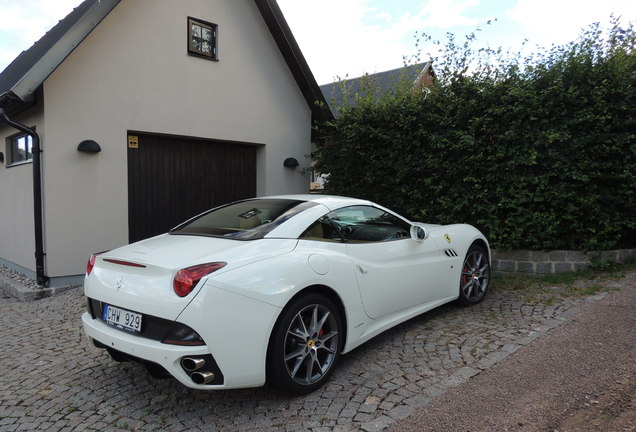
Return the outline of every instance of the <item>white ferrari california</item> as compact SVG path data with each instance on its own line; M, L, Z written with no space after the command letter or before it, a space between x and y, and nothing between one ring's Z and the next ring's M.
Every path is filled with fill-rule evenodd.
M116 361L135 360L145 365L153 376L172 376L186 386L204 390L261 386L267 381L287 391L306 394L320 387L330 376L340 356L389 328L454 299L470 305L481 301L487 293L490 276L490 250L486 238L471 225L433 225L412 222L387 209L366 200L320 195L289 195L243 200L210 210L158 236L90 257L84 285L89 307L82 317L85 332L97 347L106 349Z

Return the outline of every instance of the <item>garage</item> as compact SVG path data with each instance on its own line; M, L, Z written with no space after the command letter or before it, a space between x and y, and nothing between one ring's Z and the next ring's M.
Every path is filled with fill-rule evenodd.
M256 159L257 145L177 136L128 132L128 184L129 218L129 241L133 242L166 232L176 225L210 208L236 200L256 197Z

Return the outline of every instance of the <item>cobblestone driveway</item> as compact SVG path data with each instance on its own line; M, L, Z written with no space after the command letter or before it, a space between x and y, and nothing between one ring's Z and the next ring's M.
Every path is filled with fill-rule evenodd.
M388 331L343 357L329 383L315 393L301 397L286 395L268 387L235 391L203 392L187 389L173 379L157 380L150 377L142 366L133 363L117 364L104 352L89 346L81 328L80 316L85 308L82 291L78 289L50 298L23 304L0 293L0 431L31 430L73 430L262 431L378 431L405 417L445 390L464 382L557 325L577 308L574 300L561 300L551 305L528 305L514 292L493 290L483 303L469 308L451 304L430 312Z

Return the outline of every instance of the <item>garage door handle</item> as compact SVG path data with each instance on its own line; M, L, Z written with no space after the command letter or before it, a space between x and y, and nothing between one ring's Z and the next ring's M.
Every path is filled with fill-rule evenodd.
M368 272L368 270L363 267L359 265L357 265L357 267L361 274L367 274Z

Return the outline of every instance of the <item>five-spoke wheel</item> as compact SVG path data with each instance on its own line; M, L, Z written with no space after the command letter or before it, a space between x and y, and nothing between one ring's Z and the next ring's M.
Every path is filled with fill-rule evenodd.
M460 279L460 287L459 300L463 303L468 305L480 302L485 296L489 287L490 275L490 270L489 259L486 251L482 246L474 245L469 248L463 264Z

